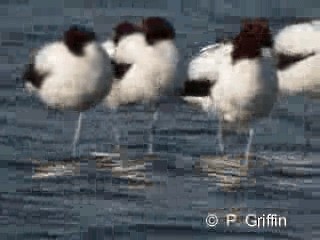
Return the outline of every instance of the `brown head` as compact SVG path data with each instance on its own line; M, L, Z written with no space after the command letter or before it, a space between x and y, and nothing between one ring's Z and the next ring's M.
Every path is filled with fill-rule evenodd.
M273 45L272 33L271 33L268 20L264 18L257 18L253 19L243 19L241 23L241 31L254 32L255 32L256 37L260 40L263 47L270 47L270 49Z
M147 44L152 45L160 41L165 40L174 40L175 38L175 32L174 28L171 23L164 18L160 17L149 17L147 18L142 20L142 27L144 33L145 33Z
M138 26L132 23L126 21L119 23L114 29L114 35L113 40L116 45L121 39L122 38L126 36L130 35L134 33L142 32L142 29Z
M240 59L245 58L255 58L261 56L261 49L264 47L271 47L273 42L272 37L267 20L263 19L246 19L242 21L240 33L237 35L233 41L234 49L232 53L232 57L234 62Z
M64 38L63 40L66 45L71 52L78 56L82 56L83 54L83 49L85 45L96 40L96 37L94 32L93 31L89 31L85 29L78 26L72 25L64 34Z

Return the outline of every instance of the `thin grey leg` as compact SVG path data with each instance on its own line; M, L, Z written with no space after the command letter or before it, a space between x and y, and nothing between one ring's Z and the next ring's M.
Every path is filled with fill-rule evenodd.
M111 129L112 135L115 141L116 150L119 150L119 151L114 153L104 152L91 152L91 155L97 157L118 157L120 156L120 135L118 125L119 125L117 115L117 111L116 109L112 109L111 112L112 116L111 117Z
M115 146L116 150L120 150L120 134L118 126L119 125L118 120L117 114L117 110L112 110L112 132L115 142Z
M223 124L222 120L219 120L218 130L217 137L218 144L220 153L223 154L224 154L225 149L223 137Z
M151 125L149 134L148 145L148 153L151 154L153 153L154 149L153 150L154 141L154 137L155 125L158 120L159 116L159 111L157 107L155 111L154 111Z
M276 110L279 105L283 100L282 101L282 97L277 97L276 101L275 101L271 110L267 118L269 122L270 121L271 122L273 116L276 111Z
M72 157L76 157L77 153L77 147L79 140L81 131L82 121L83 114L81 111L79 114L77 125L76 127L74 136L72 146Z
M254 135L254 131L251 127L249 130L249 135L248 142L246 148L245 157L248 164L248 162L249 158L252 144Z
M310 109L309 103L305 103L304 111L303 115L304 131L305 143L305 147L304 156L305 156L309 153L311 146L311 141L310 137L311 133L311 124L308 118L308 116L305 116L308 114L308 110Z

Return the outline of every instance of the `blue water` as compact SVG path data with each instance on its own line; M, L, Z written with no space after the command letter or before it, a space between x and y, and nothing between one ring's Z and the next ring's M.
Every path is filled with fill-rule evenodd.
M246 1L215 1L206 6L206 0L201 5L195 1L166 1L150 4L145 1L80 1L52 1L48 2L17 0L1 2L0 91L0 239L238 239L320 239L319 185L320 181L319 142L319 102L300 97L293 97L278 104L271 119L260 121L255 124L254 156L247 169L237 157L226 160L217 157L215 139L217 121L200 112L185 105L176 98L169 99L161 105L155 133L155 156L146 156L148 135L152 112L145 106L131 106L122 108L115 114L100 106L85 113L79 148L81 158L70 159L72 138L77 117L76 113L69 112L65 113L48 111L37 99L24 91L20 76L30 50L60 36L61 32L72 22L93 26L102 40L106 37L114 24L122 19L136 20L142 15L165 14L175 23L178 33L178 45L185 61L181 65L181 73L188 58L208 42L213 42L216 35L229 34L238 30L239 16L271 16L275 28L281 27L283 16L318 14L307 1L302 9L297 1L290 6L276 1L257 1L255 6ZM274 214L287 217L287 226L282 228L273 227L253 228L246 225L243 220L228 227L224 221L225 214L234 214L244 217L248 214ZM89 151L111 151L115 142L111 132L115 121L121 131L121 158L107 159L89 157ZM229 138L228 150L244 150L244 140L234 135ZM217 227L207 227L205 220L209 212L220 217ZM311 132L305 128L303 115L311 125ZM311 147L307 149L305 145L307 135L311 140ZM310 106L308 112L304 112L306 104Z

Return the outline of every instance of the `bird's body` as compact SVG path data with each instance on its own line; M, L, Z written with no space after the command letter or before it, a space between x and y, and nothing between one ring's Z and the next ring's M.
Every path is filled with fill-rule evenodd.
M279 87L279 91L284 95L290 95L303 94L310 97L320 97L320 71L319 67L320 61L320 47L319 43L320 39L320 21L313 21L289 25L282 29L275 37L274 51L278 61L277 67L278 71Z
M23 77L25 79L27 88L32 89L48 107L63 110L74 110L81 111L86 110L101 101L103 97L107 94L111 87L111 73L110 60L98 43L93 39L84 43L82 47L81 53L75 53L71 50L73 46L68 46L65 41L58 41L47 44L37 51L33 57L32 62L28 65ZM40 81L35 79L36 75L42 76ZM68 32L80 32L76 28Z
M218 80L212 88L211 93L213 107L223 121L227 123L239 125L245 125L254 119L265 117L268 115L272 108L277 95L277 86L276 73L273 67L273 63L272 59L263 58L262 56L257 56L253 58L243 58L234 62L230 54L225 57L218 71L219 76ZM233 52L233 47L231 44L225 48L228 48L229 53Z
M101 101L111 87L111 81L106 80L111 78L110 70L105 67L110 65L107 58L97 44L91 44L85 47L85 57L80 57L68 54L68 50L64 44L60 42L57 43L53 43L46 46L38 52L34 59L34 63L38 71L47 74L41 85L36 91L42 101L52 108L63 110L74 110L81 111L86 110Z
M215 45L215 48L211 48L209 53L203 52L198 57L205 57L208 66L202 66L206 63L200 59L195 59L189 64L189 80L185 85L186 89L190 84L199 85L204 85L210 89L209 91L203 89L192 94L185 92L184 100L192 104L201 106L202 110L208 111L218 112L225 122L238 124L242 123L246 125L250 120L266 116L270 112L277 94L277 80L276 73L274 69L274 62L272 58L264 56L252 59L243 59L233 65L231 54L234 46L230 43ZM199 64L198 68L195 68L194 62L200 63L202 61L203 65ZM193 72L198 70L198 73ZM198 88L194 86L193 89Z
M27 66L23 76L27 88L37 95L49 108L60 110L72 110L82 112L94 106L101 101L109 91L112 85L110 59L100 45L96 42L94 33L79 28L74 26L65 32L63 40L47 44L38 50L32 57L31 62ZM81 119L80 115L78 128L80 132ZM75 144L77 141L77 137L75 137Z
M178 59L178 53L174 43L171 41L162 41L152 46L149 46L144 43L144 36L139 33L128 36L118 44L115 52L114 59L118 64L131 64L121 79L116 79L113 84L112 88L105 100L106 105L111 108L116 108L121 105L125 105L135 103L151 103L157 101L159 97L164 95L172 88Z
M272 58L263 56L263 47L271 47L272 41L267 22L258 20L253 20L244 23L240 33L233 40L214 45L201 52L199 56L192 60L189 66L189 78L185 85L184 99L193 104L200 105L203 110L210 112L215 112L218 116L220 122L219 127L220 150L223 151L221 141L223 130L233 128L236 130L248 129L248 125L254 120L267 116L270 112L277 97L278 87L276 72ZM196 85L208 86L209 90L204 90L203 87L196 87ZM194 92L194 89L200 89L201 93ZM190 86L193 85L193 91Z
M309 98L320 99L320 71L319 67L320 63L320 47L319 43L320 39L320 20L310 20L302 23L295 23L287 26L280 30L275 37L274 53L277 59L277 74L279 81L279 91L282 97L298 95L302 95ZM306 154L307 154L311 145L310 140L311 127L305 116L309 109L309 104L305 104L303 118L305 132L306 146Z
M157 107L160 98L168 94L174 87L175 75L178 62L178 51L174 41L175 37L175 32L173 26L166 19L159 17L150 17L143 20L142 24L138 25L127 22L120 23L114 30L115 34L112 40L108 40L102 45L112 60L114 76L114 80L109 94L105 97L104 102L105 106L115 110L122 106L134 104L144 104L149 105L154 112L151 129L153 130L155 121L158 119ZM149 152L152 152L153 140L151 133L151 138L149 146Z

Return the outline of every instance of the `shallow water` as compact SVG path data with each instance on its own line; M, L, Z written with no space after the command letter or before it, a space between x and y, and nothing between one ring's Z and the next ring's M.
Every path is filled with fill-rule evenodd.
M290 98L289 102L283 101L277 107L271 119L255 123L254 155L247 166L237 157L226 160L218 156L215 141L217 121L185 105L175 98L161 105L159 117L154 135L156 156L146 156L149 127L152 114L145 106L132 106L119 109L118 113L113 113L99 106L85 113L79 148L81 158L70 159L72 138L77 117L77 113L65 113L49 111L36 99L25 92L19 78L22 66L26 62L29 48L38 46L48 39L53 38L71 22L86 22L79 9L66 9L63 23L54 15L59 15L61 9L53 4L53 10L44 13L39 10L34 12L46 28L39 24L30 33L27 28L33 24L28 17L30 4L17 3L21 11L14 11L14 4L2 7L9 9L8 24L1 27L8 32L19 32L8 40L16 39L0 49L1 57L0 110L0 239L210 239L318 239L320 235L319 186L320 181L319 144L319 102L307 100L301 97ZM243 220L228 227L224 221L225 214L234 214L244 217L248 214L274 214L287 217L287 228L270 227L260 228L247 226ZM112 131L115 120L121 134L121 158L95 158L88 155L92 151L111 151L115 143ZM181 37L179 45L188 57L199 49L194 42L199 41L201 46L211 40L210 34L193 34L194 39ZM312 129L310 149L306 149L303 116L306 102L312 106L306 115ZM228 141L228 150L243 151L245 141L233 135ZM219 218L218 226L209 228L205 221L208 213L215 213ZM100 26L107 21L96 16L95 28L103 35L108 31ZM184 29L178 16L175 17L180 31L191 31L188 27ZM48 35L39 33L48 30ZM184 48L188 43L192 48ZM19 15L20 20L12 18ZM113 20L118 20L116 15Z
M85 114L79 147L82 155L79 159L70 159L72 137L77 117L75 113L48 112L38 101L19 88L10 87L2 88L2 93L11 96L16 94L15 98L7 98L1 104L1 170L0 178L1 200L1 235L7 239L108 239L114 237L126 239L160 239L177 236L189 239L205 239L216 236L223 239L304 239L314 239L318 236L319 214L317 203L319 199L320 167L318 161L317 126L313 130L311 149L306 152L302 116L289 108L296 103L283 104L277 108L272 119L255 124L256 134L254 145L254 154L247 167L240 158L224 159L218 156L215 141L217 123L215 119L208 119L207 115L188 107L177 100L161 105L155 136L155 156L146 156L149 123L153 114L143 106L122 108L115 114L99 106ZM207 228L205 220L208 213L215 213L222 219L230 213L242 216L249 214L274 214L287 217L287 228L251 228L244 224L227 226L222 221L214 228ZM111 151L114 141L111 131L113 118L117 118L117 124L121 130L121 158L96 158L89 156L89 151ZM244 150L233 135L229 140L229 149ZM310 121L316 125L317 115L314 110L318 103L313 103L313 112L307 114Z

